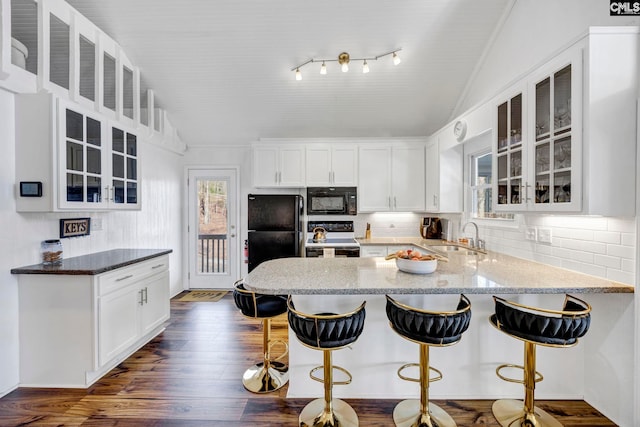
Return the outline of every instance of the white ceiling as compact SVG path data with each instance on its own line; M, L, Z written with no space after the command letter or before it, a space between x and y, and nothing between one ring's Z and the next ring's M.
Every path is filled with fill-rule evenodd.
M327 0L316 2L301 0L134 0L66 0L118 42L135 65L139 66L147 85L152 88L183 141L189 145L225 144L243 144L260 138L426 136L447 123L486 47L512 0ZM296 82L292 68L312 58L335 58L344 50L353 58L372 57L398 48L402 61L398 66L393 66L390 56L369 62L371 72L363 75L360 63L352 63L349 73L341 73L336 62L328 63L328 75L320 76L319 64L311 63L302 68L303 80Z

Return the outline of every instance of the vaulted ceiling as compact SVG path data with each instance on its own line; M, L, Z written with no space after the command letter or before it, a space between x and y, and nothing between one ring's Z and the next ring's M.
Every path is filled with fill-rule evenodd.
M184 142L189 145L242 144L261 138L426 136L437 130L449 121L504 14L508 12L514 0L326 0L319 2L300 0L107 0L66 0L118 42L135 65L139 67L145 83L151 88ZM402 62L394 67L390 56L369 62L370 73L362 74L362 61L351 61L349 73L341 73L337 62L327 63L328 75L319 75L320 63L310 63L301 68L303 79L297 82L293 68L311 59L335 59L344 50L354 58L373 57L399 48Z

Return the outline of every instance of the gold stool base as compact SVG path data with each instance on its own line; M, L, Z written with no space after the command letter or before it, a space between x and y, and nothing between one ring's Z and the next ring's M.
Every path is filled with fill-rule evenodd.
M494 416L502 427L518 427L522 426L551 427L562 427L562 424L547 412L537 407L534 407L534 420L524 420L525 411L523 401L515 400L499 400L494 402L492 409Z
M285 385L289 380L288 367L286 364L279 362L271 361L268 368L266 368L263 362L254 365L245 371L242 381L245 388L254 393L268 393L279 389Z
M393 413L394 424L398 427L455 427L456 423L448 413L438 406L429 402L429 416L426 416L421 413L421 407L420 400L411 399L402 401L395 406Z
M359 423L357 415L354 409L347 403L339 399L331 399L333 413L324 413L325 403L324 399L315 399L305 406L299 417L299 427L358 427Z

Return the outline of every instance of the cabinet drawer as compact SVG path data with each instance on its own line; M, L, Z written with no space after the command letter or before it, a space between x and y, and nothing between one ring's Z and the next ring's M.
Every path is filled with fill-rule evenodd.
M379 246L363 245L360 249L360 257L385 257L387 254L387 246Z
M163 272L168 270L169 266L169 261L168 254L160 257L155 258L115 270L114 271L102 274L97 277L98 289L98 295L102 296L135 282L139 281L149 276Z

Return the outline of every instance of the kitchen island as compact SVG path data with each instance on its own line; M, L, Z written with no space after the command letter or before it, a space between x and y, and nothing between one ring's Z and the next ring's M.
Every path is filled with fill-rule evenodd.
M391 294L402 302L427 309L442 310L455 308L459 293L465 293L472 302L472 324L457 345L431 351L431 364L443 371L443 380L433 384L430 391L433 399L472 399L523 398L522 385L506 383L496 377L494 368L503 363L523 363L523 344L490 327L488 316L494 312L493 293L534 306L561 309L564 293L572 293L593 306L591 329L576 347L565 349L539 348L538 367L545 379L536 385L536 397L542 399L583 399L614 421L628 417L627 408L633 407L633 379L629 372L633 365L634 346L631 337L634 323L633 286L491 252L474 255L450 254L447 262L439 261L436 272L426 275L416 275L398 271L394 261L380 258L295 258L272 260L261 264L244 279L245 286L260 293L292 295L296 308L304 312L344 312L354 309L363 299L367 301L365 326L362 336L349 348L334 352L334 362L353 372L352 384L334 387L334 396L344 398L418 398L418 384L400 380L396 375L396 369L405 363L418 361L418 346L398 336L390 329L385 312L385 294ZM311 398L321 395L323 386L309 379L308 372L322 361L322 354L301 345L290 333L290 383L287 396Z

